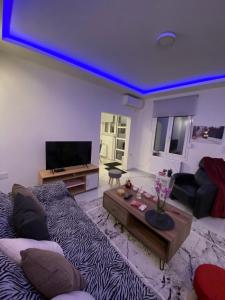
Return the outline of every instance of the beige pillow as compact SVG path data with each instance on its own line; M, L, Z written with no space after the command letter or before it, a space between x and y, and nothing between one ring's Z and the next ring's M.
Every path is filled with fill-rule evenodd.
M38 291L48 298L52 298L58 295L74 291L83 289L85 286L85 282L82 277L79 271L75 269L71 263L63 256L57 253L46 250L34 249L33 248L21 251L22 261L21 265L27 277Z
M0 250L7 256L12 260L19 264L21 263L21 258L20 251L25 250L29 248L34 248L53 251L63 255L63 251L59 244L55 242L51 241L39 241L31 239L19 238L11 238L13 239L7 238L2 238L4 239L0 239Z

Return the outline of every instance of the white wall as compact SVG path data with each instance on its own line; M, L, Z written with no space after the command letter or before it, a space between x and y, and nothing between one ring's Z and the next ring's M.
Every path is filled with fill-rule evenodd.
M193 119L193 125L220 126L225 126L225 88L217 88L213 89L209 89L189 94L199 94L197 112ZM137 158L137 167L140 169L151 173L152 148L152 144L154 141L154 132L152 115L153 107L153 99L148 99L146 102L145 109L139 113L137 123L137 131L139 134L139 138L137 141L136 153L138 153ZM192 142L188 144L187 158L183 160L183 172L195 172L198 166L198 162L203 156L220 157L225 158L225 133L223 139L222 145ZM181 95L188 95L188 93L184 94ZM170 96L166 98L173 98Z
M92 163L98 164L99 150L100 124L101 112L108 112L130 116L132 120L132 126L130 142L130 149L128 167L133 167L134 147L136 128L135 129L137 112L122 105L122 96L116 92L78 79L68 74L39 65L1 53L0 60L0 172L6 172L10 175L8 179L0 181L0 190L7 192L11 189L12 184L16 182L26 185L33 185L38 183L38 171L45 168L45 140L92 140L93 144Z
M193 125L219 126L225 126L225 88L219 88L217 89L207 90L203 91L198 95L200 95L198 104L197 109L197 113L193 120ZM220 157L225 158L225 132L224 134L222 144L212 144L204 143L192 142L190 146L192 147L189 151L188 160L184 164L184 170L190 172L196 170L199 161L203 156Z

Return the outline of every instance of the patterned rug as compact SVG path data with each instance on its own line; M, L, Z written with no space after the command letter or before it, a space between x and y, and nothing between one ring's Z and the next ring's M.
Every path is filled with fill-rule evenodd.
M196 218L193 221L191 233L181 247L170 261L162 272L159 268L159 258L137 240L118 223L115 218L110 215L102 206L102 197L91 201L83 201L78 204L107 237L111 243L120 253L125 259L133 270L146 285L154 289L163 299L172 300L186 300L188 295L192 289L192 282L195 270L200 264L207 263L211 263L225 268L225 239L217 234L208 230L206 227L202 226Z

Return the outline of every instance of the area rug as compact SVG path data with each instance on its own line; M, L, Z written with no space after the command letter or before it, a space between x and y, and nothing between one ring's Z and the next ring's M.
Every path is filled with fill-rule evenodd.
M107 170L114 169L121 171L123 175L124 174L127 173L127 172L118 168L114 167L106 167L108 168L104 168Z
M120 253L126 260L133 270L146 285L154 289L163 299L170 300L186 300L188 295L192 290L192 282L195 270L200 264L207 263L215 264L225 268L225 239L217 234L208 230L206 227L202 226L197 219L193 219L192 229L188 237L181 247L165 267L162 272L159 268L159 258L137 240L118 223L115 218L110 215L102 206L102 197L88 202L83 202L79 204L90 218L107 237L111 243Z
M104 165L111 168L114 167L121 165L121 163L117 162L112 162L108 163L105 163Z

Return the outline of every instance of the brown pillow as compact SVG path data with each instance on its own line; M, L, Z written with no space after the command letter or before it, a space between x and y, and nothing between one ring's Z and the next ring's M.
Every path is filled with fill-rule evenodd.
M71 263L62 255L51 251L32 248L30 248L20 252L22 259L22 263L21 265L27 277L38 291L48 298L52 298L60 294L78 290L85 288L85 282L82 277L79 271L75 269Z
M14 200L18 194L22 195L24 197L29 197L34 204L36 208L36 209L40 215L46 216L46 213L42 205L37 198L32 192L30 189L23 186L19 184L14 184L12 188L12 193Z

